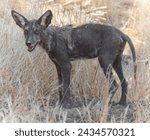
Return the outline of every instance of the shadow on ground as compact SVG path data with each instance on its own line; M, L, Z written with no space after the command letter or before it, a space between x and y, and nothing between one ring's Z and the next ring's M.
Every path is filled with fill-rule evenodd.
M73 122L80 123L92 123L103 122L101 118L103 115L104 117L104 111L105 113L108 112L105 115L107 118L105 122L123 122L130 123L135 121L135 115L134 117L135 111L135 107L130 102L126 107L119 105L112 106L112 105L109 106L106 112L105 111L105 105L103 101L97 98L89 97L78 97L72 96L70 99L70 100L67 105L68 106L63 107L58 105L58 103L56 100L50 101L49 102L49 115L52 122L58 122L75 123ZM42 108L43 112L47 112L48 111L44 111ZM41 122L41 117L40 120Z

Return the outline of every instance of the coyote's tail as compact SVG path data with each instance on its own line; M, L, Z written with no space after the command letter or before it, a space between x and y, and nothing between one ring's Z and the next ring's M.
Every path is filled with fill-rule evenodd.
M130 47L132 54L134 65L134 79L136 80L137 64L136 63L136 55L134 46L132 41L127 35L123 34L122 38L126 41L127 41Z

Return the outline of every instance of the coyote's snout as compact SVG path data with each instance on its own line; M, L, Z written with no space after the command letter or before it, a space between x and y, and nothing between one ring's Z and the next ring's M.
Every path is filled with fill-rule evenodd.
M87 59L98 57L98 60L103 71L110 84L109 88L110 102L117 89L117 83L113 75L112 68L114 69L118 76L120 80L122 89L122 93L121 98L119 103L126 106L127 100L127 82L124 76L121 63L122 54L124 50L127 41L132 52L133 58L134 63L136 60L135 50L132 42L130 38L119 30L114 27L106 25L96 24L86 24L73 28L72 26L56 27L52 26L48 27L51 22L52 16L52 12L49 10L44 13L39 19L35 20L27 20L24 16L13 10L12 11L12 16L18 26L20 26L24 31L26 42L27 47L29 52L33 51L39 43L46 51L50 58L53 62L55 64L58 76L59 92L61 102L67 101L70 94L70 81L71 61L76 59L85 58L89 58ZM136 72L136 67L134 67L134 72Z

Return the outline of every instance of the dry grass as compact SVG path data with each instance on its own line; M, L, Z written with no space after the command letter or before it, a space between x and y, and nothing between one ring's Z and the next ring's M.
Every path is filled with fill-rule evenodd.
M150 21L150 14L149 10L150 4L149 0L127 0L123 1L113 0L94 0L96 1L88 0L44 0L40 2L36 0L31 1L27 0L8 0L0 2L0 40L1 44L0 49L0 121L3 122L150 122L150 87L149 89L150 81L149 79L150 75L149 63L144 63L150 59L149 55ZM107 105L107 99L108 83L103 74L98 64L97 59L73 62L73 66L71 82L71 88L74 101L75 107L71 109L58 108L57 103L58 97L56 69L44 51L39 47L32 53L28 53L24 43L24 39L22 31L17 27L11 17L10 12L11 9L15 9L30 18L38 17L47 9L51 9L54 13L52 24L60 26L68 24L81 25L79 24L92 22L110 24L119 28L131 37L136 47L138 60L138 76L136 90L134 85L132 69L132 63L124 67L125 74L129 83L129 95L128 93L129 106L125 108L118 106L110 108ZM115 101L119 100L120 94L120 88L116 94ZM128 48L125 52L130 55Z

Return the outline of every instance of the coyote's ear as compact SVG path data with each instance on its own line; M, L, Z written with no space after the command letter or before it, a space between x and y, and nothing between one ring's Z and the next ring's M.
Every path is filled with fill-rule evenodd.
M52 17L52 13L51 10L48 10L38 19L38 23L43 26L46 27L48 27L51 22Z
M24 16L13 10L12 9L11 14L12 16L16 23L16 24L22 28L24 28L25 25L28 21Z

